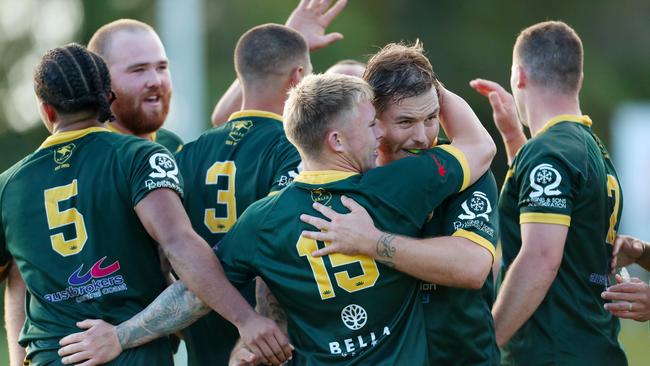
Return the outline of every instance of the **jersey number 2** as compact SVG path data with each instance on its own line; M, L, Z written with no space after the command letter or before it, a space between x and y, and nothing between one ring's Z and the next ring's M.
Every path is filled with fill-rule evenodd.
M614 207L610 217L609 224L610 224L607 236L606 242L613 245L616 239L616 225L618 221L618 214L620 203L620 191L619 184L616 178L611 175L607 175L607 188L608 196L614 199Z
M83 215L74 207L61 211L59 205L60 202L68 200L78 195L77 183L76 179L69 184L48 189L44 191L45 208L49 229L53 230L68 225L74 225L75 231L75 238L66 240L63 233L54 234L50 236L51 243L53 250L64 257L77 254L82 250L88 238Z
M220 177L224 177L226 181L226 189L218 189L216 204L225 205L226 209L226 213L225 217L218 217L215 208L209 208L205 210L204 217L204 223L211 233L226 233L234 224L237 218L235 194L235 185L236 167L234 161L227 161L223 162L216 162L208 169L206 177L206 185L217 185Z
M365 256L349 256L337 253L328 256L333 267L340 266L357 262L361 265L362 270L362 274L351 278L347 271L339 271L334 274L337 283L339 287L350 293L374 286L379 276L378 268L374 260ZM336 296L328 273L325 265L323 257L314 257L310 254L318 249L317 242L312 239L308 239L301 236L297 244L297 249L300 256L306 256L315 278L321 299L325 300Z

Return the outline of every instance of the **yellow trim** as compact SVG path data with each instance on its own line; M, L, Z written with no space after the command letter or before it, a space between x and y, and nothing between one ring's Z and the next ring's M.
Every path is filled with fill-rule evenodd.
M570 227L571 220L571 216L562 214L540 213L521 213L520 216L520 224L531 223L556 224Z
M353 172L332 170L325 170L323 171L304 171L300 172L298 176L294 178L294 181L309 184L324 184L342 180L358 174L357 172Z
M113 122L110 122L106 124L106 128L113 132L116 132L122 134L129 135L133 135L133 134L124 128L120 126ZM152 132L149 136L148 140L153 141L151 142L156 142L157 134L157 132Z
M149 139L150 140L153 142L156 142L157 140L157 132L154 132L150 134Z
M274 196L280 193L279 189L278 191L273 191L268 193L267 197L270 196Z
M533 136L537 136L545 132L553 126L559 123L564 122L573 122L581 124L591 128L592 122L589 116L585 115L581 116L568 114L562 114L564 115L559 115L551 119L538 131Z
M180 144L176 150L175 154L176 153L177 153L181 151L183 149L184 145L185 144Z
M252 117L256 117L269 118L277 120L281 122L283 121L282 116L272 112L257 110L242 110L231 114L228 120L232 120L237 118Z
M45 148L56 145L72 141L78 139L87 135L91 133L98 132L112 132L108 129L103 127L90 127L85 129L69 131L57 133L48 137L40 146L39 148Z
M456 158L460 164L462 168L463 172L463 180L462 185L459 191L463 191L469 186L471 173L469 165L465 155L461 150L451 145L441 145L437 147L447 152Z
M496 254L495 246L488 240L477 234L473 232L468 231L464 229L460 229L452 234L452 236L461 237L465 238L486 249L492 254L493 262Z

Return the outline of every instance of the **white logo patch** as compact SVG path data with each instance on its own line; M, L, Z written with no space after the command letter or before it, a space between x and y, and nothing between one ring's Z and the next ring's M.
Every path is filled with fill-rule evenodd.
M461 208L465 211L457 217L462 220L471 220L476 218L481 217L488 221L490 220L488 214L492 212L492 208L490 202L485 193L478 191L473 192L472 196L461 204Z
M345 326L352 330L357 330L362 328L366 324L367 320L367 313L364 308L358 305L354 304L350 304L344 308L341 313L341 318Z
M535 198L539 197L543 194L547 196L558 196L561 192L556 188L560 185L562 178L558 171L550 164L546 163L543 163L536 166L531 172L529 177L530 185L534 190L529 196Z
M173 158L171 158L168 154L160 153L156 153L151 156L149 160L150 165L153 170L149 175L149 177L154 178L164 178L166 177L171 179L179 185L179 181L177 177L178 172L178 168Z

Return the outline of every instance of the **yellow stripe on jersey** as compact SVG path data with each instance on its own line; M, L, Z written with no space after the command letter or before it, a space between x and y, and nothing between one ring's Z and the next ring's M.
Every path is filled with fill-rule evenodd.
M551 119L534 135L535 137L545 132L553 126L561 122L573 122L581 124L590 127L592 124L590 117L586 115L582 116L575 115L569 114L562 114L564 115L559 115Z
M494 245L490 241L475 233L463 229L459 229L451 235L453 236L465 238L486 249L491 253L493 261L495 257L496 253Z
M463 182L460 190L458 191L463 191L469 186L470 182L471 173L469 165L465 155L461 150L451 145L442 145L437 147L447 152L456 158L460 164L462 168L463 172Z
M231 114L228 120L231 120L239 118L252 117L258 117L274 119L282 122L282 116L278 115L278 114L266 111L256 110L242 110Z
M332 170L325 170L323 171L302 171L293 181L298 182L309 184L324 184L339 181L351 177L360 173L353 172Z
M57 133L48 137L40 146L39 148L45 148L63 143L69 142L78 139L87 135L91 133L98 132L111 132L109 129L101 127L90 127L85 129L69 131Z
M541 213L522 213L520 216L520 224L529 223L533 223L556 224L570 227L571 217L563 214Z
M267 196L274 196L280 193L280 190L275 191L269 192Z

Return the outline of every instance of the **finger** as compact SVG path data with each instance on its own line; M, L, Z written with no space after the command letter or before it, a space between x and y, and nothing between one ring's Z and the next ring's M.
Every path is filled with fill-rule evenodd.
M317 4L317 9L320 14L324 13L329 6L331 0L319 0Z
M339 215L338 213L329 207L316 202L314 203L313 204L313 208L331 220L332 220Z
M275 354L275 353L271 346L267 343L267 341L264 337L259 343L260 350L262 351L264 356L268 361L269 362L275 365L281 363L280 361Z
M67 336L63 338L59 341L59 346L64 346L82 341L85 335L85 332L77 332L79 333L74 333Z
M330 222L326 220L320 218L305 214L301 214L300 217L301 221L302 221L313 226L319 230L326 231L328 230L330 226Z
M276 340L280 346L284 357L284 361L290 360L292 358L292 354L293 348L288 339L281 331L276 331L274 334Z
M61 361L64 364L76 364L86 360L88 360L93 356L87 352L80 352L69 356L63 357Z
M618 254L619 254L620 250L623 245L625 241L623 237L619 236L617 236L615 240L614 246L613 248L612 255L615 259Z
M643 290L644 283L634 282L624 282L608 287L605 292L626 293L635 293L642 292Z
M95 325L99 324L101 321L102 320L94 319L86 319L82 321L76 323L77 327L81 328L82 329L88 329Z
M326 28L330 23L340 14L347 4L347 0L339 0L322 16L322 19Z
M334 33L330 33L322 37L322 47L324 47L342 39L343 39L343 35L341 33L335 32Z
M631 319L635 320L640 318L642 315L641 313L637 312L617 311L610 311L613 315L619 318L627 319Z
M608 290L609 291L602 292L601 297L608 300L617 301L626 301L624 302L633 301L637 299L638 299L638 295L636 293L616 292L612 292ZM624 305L627 306L627 304Z
M331 254L332 253L337 253L338 251L338 247L334 244L325 247L316 251L312 252L312 257L319 257Z
M62 347L57 351L58 355L62 357L72 355L76 353L83 352L84 350L84 346L80 343L74 343L69 345Z
M494 113L499 116L502 116L506 114L504 108L503 103L497 92L492 91L488 95L488 99Z
M306 238L318 241L325 242L330 242L334 241L334 233L330 232L325 232L307 231L303 231L301 235L302 236Z
M481 94L487 96L490 92L495 91L499 88L500 88L500 85L494 82L487 80L478 78L471 81L470 84L471 87Z
M296 10L301 9L299 10L307 9L310 2L310 0L300 0L300 2L297 7Z
M268 364L271 362L265 357L264 353L260 347L256 344L251 344L246 346L253 352L259 360L260 363Z
M360 210L366 211L364 207L360 205L354 200L342 194L341 199L342 204L352 212Z
M290 355L285 355L284 350L282 343L280 343L275 335L276 334L272 334L270 338L267 341L267 343L271 349L279 364L281 364L287 361Z

